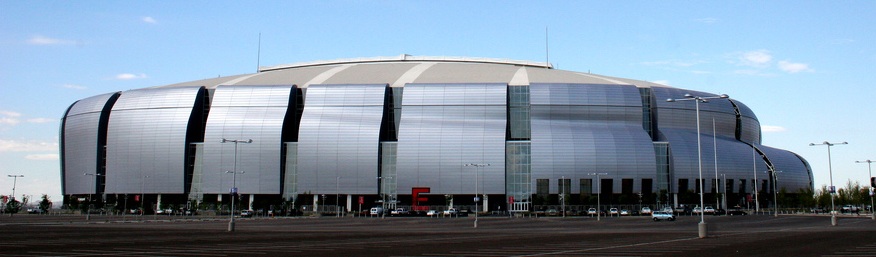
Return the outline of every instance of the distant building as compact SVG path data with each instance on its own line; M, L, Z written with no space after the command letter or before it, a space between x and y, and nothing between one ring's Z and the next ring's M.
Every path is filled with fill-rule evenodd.
M686 201L683 195L698 192L701 184L714 205L715 193L726 194L729 205L745 204L756 185L761 193L772 192L772 177L766 170L780 170L778 186L791 193L813 188L812 172L806 160L792 152L761 145L761 127L753 111L737 99L716 99L700 104L703 180L699 181L695 103L691 101L667 102L667 98L683 98L685 94L712 96L716 94L675 88L649 82L555 69L544 63L475 58L419 57L406 55L388 58L369 58L305 63L262 68L258 73L223 77L99 95L77 101L66 111L60 130L62 189L67 204L92 194L95 202L132 206L173 205L181 207L189 203L227 203L234 183L244 203L257 208L294 200L300 205L335 204L355 210L360 196L367 207L383 202L389 205L471 205L476 191L486 195L482 204L488 209L526 211L537 205L557 204L559 194L563 191L569 204L589 205L600 189L604 200L616 203L675 204ZM236 146L222 140L253 140ZM598 178L591 173L606 173Z

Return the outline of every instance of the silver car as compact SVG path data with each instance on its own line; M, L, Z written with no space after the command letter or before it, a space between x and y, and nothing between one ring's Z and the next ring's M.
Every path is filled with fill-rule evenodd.
M652 218L654 221L667 220L671 221L675 221L676 217L675 216L672 212L658 211L654 211L656 212L652 212Z

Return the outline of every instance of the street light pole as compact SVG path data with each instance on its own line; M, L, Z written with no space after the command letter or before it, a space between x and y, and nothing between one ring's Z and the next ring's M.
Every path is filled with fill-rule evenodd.
M563 176L561 176L560 184L561 186L561 190L559 198L561 202L562 210L562 217L565 218L565 186L564 188L565 181L565 177Z
M874 189L872 184L871 183L870 192L871 203L870 207L871 215L871 219L876 220L876 212L874 212ZM873 179L871 165L873 161L869 160L861 161L856 161L856 163L867 163L868 165L868 169L869 175L868 179Z
M475 205L475 218L473 226L475 228L479 227L478 226L478 212L479 212L478 208L479 196L478 197L479 192L478 188L479 180L479 169L482 167L490 166L490 163L481 163L483 164L469 163L471 164L466 164L463 166L473 166L476 168L476 172L475 195L474 199Z
M232 187L230 191L231 195L231 204L230 219L227 231L230 232L234 232L235 228L234 214L235 206L235 199L238 192L236 185L237 164L238 156L238 143L252 143L253 141L252 139L242 140L229 140L225 138L222 138L221 143L234 143L234 170L230 171L226 171L226 173L233 173L233 183ZM245 173L244 171L240 171L241 174Z
M601 219L601 184L600 175L606 175L609 173L589 173L587 174L591 176L595 175L596 176L597 190L597 217L597 221L600 221Z
M24 177L24 175L7 175L8 177L12 177L14 181L12 189L12 198L14 201L15 197L15 191L17 182L17 178L22 177Z
M91 188L95 190L95 182L98 176L104 176L100 174L88 173L84 173L85 176L90 176L94 177L91 180ZM91 194L89 194L86 215L86 221L90 220L91 204L92 201ZM95 191L96 195L97 191Z
M336 204L336 217L340 217L339 204L339 192L338 194L339 188L339 182L340 176L339 176L337 177L336 178Z
M777 193L777 189L778 189L777 185L778 181L777 177L777 173L781 172L783 171L778 171L774 170L770 169L772 170L763 171L771 175L768 173L772 173L773 181L774 201L774 217L778 217L778 210Z
M831 202L831 225L836 227L837 223L837 219L835 211L834 199L835 189L833 184L832 175L832 169L831 154L830 147L836 145L843 145L848 144L847 142L835 143L831 143L827 141L823 141L825 142L819 144L811 143L810 142L809 146L814 146L823 145L827 146L828 152L829 167L830 183L830 189L829 187Z
M714 156L715 178L715 184L716 204L715 208L721 209L720 198L720 188L718 174L717 152L717 148L716 131L715 119L713 117L712 121L713 129L713 142ZM704 206L703 209L704 211Z
M712 97L706 97L694 96L690 94L684 94L685 98L677 99L673 99L671 98L666 100L667 102L686 101L695 101L696 122L697 134L699 179L698 183L700 184L700 210L701 221L698 226L699 238L705 238L707 235L707 227L704 218L704 183L702 175L702 157L700 123L699 104L700 102L707 103L711 99L728 98L728 95L724 94Z

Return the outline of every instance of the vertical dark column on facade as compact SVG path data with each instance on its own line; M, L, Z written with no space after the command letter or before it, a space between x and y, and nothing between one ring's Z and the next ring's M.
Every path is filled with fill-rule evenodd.
M387 184L388 180L394 182L398 178L390 178L396 175L396 171L398 131L398 123L400 116L403 87L386 87L384 95L384 101L382 118L379 133L378 156L377 171L376 177L378 178L377 189L378 195L383 195L392 192L398 193L398 188L391 190Z
M210 108L210 96L205 87L200 87L195 100L193 104L192 111L189 118L186 134L185 143L186 143L185 154L186 158L184 182L184 192L188 194L191 190L193 174L194 174L196 147L194 147L192 143L205 141L204 140L205 129Z
M106 150L107 138L107 131L110 113L114 104L121 94L119 91L110 96L106 103L101 110L98 126L97 149L98 153L97 164L98 169L97 173L104 176L94 176L97 181L96 185L98 185L95 192L97 195L105 191L106 181L106 168L107 154Z
M646 131L653 141L657 141L657 138L654 132L656 129L656 122L654 122L656 117L652 111L652 104L654 97L652 96L650 88L638 88L641 96L642 102L642 128Z
M289 100L286 113L283 122L281 137L280 177L284 179L284 183L281 183L281 187L280 192L284 192L283 195L284 199L287 198L287 176L286 172L291 169L287 169L287 165L290 165L287 160L293 160L297 159L297 156L288 156L291 154L297 155L297 149L289 149L289 142L298 142L299 129L301 117L304 107L303 90L296 85L293 85L289 96ZM289 201L293 199L285 199Z

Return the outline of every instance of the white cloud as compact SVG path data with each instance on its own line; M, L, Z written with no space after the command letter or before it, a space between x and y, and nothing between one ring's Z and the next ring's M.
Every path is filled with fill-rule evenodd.
M139 79L143 79L149 77L144 74L135 74L127 73L123 73L115 76L115 79L120 80L128 80Z
M77 41L68 40L53 38L42 36L36 35L38 36L34 36L27 40L28 45L29 44L36 45L60 45L75 44L76 42Z
M31 118L26 120L28 121L26 122L33 123L49 123L59 121L58 119L52 118Z
M790 73L809 72L815 71L813 69L809 68L808 64L802 63L794 63L786 61L780 61L778 64L779 69L786 72Z
M786 131L786 128L780 126L762 125L763 126L761 128L763 132L768 132L766 133L773 132L782 132Z
M39 152L54 151L58 151L58 143L54 142L37 142L33 141L27 142L0 139L0 152Z
M26 154L25 159L32 160L59 160L59 154L30 154L32 155L27 155Z
M73 84L65 84L61 86L64 88L79 90L83 90L87 89L87 87Z
M144 22L152 24L156 24L159 22L152 17L146 16L144 18L143 16L141 20Z
M19 116L20 118L21 114L16 112L0 110L0 124L15 125L16 125L21 122L18 118Z
M771 54L766 50L755 50L757 51L752 51L741 53L738 58L741 64L743 65L755 67L765 67L769 65L773 58Z

